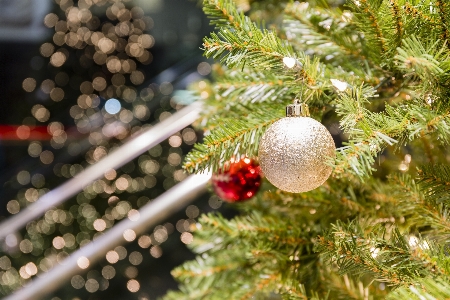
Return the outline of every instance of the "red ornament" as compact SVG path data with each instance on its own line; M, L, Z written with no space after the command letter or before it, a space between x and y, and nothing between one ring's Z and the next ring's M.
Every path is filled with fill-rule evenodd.
M215 192L222 199L229 202L237 202L246 200L254 196L259 189L261 182L261 173L259 165L252 159L245 157L236 162L232 159L230 163L230 168L226 171L217 173L212 176L212 181Z

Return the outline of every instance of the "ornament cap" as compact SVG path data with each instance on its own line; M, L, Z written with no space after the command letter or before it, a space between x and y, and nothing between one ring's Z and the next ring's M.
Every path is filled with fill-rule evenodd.
M286 108L286 117L309 117L310 115L308 105L305 103L300 102L300 100L296 99L295 99L293 104L288 105Z

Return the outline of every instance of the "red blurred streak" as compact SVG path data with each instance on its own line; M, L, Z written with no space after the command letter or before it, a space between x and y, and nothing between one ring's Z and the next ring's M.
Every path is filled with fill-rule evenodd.
M17 133L18 129L25 125L0 125L0 139L3 140L49 140L53 137L47 132L47 126L28 126L29 132L28 137L24 138L19 138ZM23 134L26 135L28 134Z
M20 141L35 140L39 140L46 141L51 140L52 136L48 131L47 126L37 126L15 125L0 125L0 140ZM66 132L69 136L76 137L81 135L77 131L71 130L74 128L69 128ZM21 137L18 136L21 135Z

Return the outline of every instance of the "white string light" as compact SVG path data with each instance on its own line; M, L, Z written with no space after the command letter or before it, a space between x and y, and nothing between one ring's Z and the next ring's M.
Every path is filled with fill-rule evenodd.
M125 234L132 231L134 235L139 235L171 215L174 212L184 207L190 202L194 200L202 193L206 190L206 186L211 177L211 174L199 174L197 175L192 175L140 209L138 220L132 220L128 218L120 222L101 236L73 253L63 261L48 272L30 282L24 287L5 298L5 300L24 300L41 299L69 280L73 276L87 269L100 259L104 259L107 252L115 247L128 241Z
M95 180L103 176L107 171L120 167L138 156L147 150L158 144L177 132L189 125L197 119L201 110L202 102L194 102L194 103L180 110L158 124L126 142L116 150L95 164L89 167L70 180L44 195L35 202L17 214L0 223L0 240L4 239L9 235L14 233L25 226L29 222L41 216L47 211L53 207L59 205L82 190L86 186Z

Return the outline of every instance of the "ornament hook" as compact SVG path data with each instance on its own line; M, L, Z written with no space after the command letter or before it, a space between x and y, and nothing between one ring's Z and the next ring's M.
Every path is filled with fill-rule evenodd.
M293 104L289 104L286 108L286 117L309 117L310 115L308 106L306 103L302 103L299 99L295 99Z

